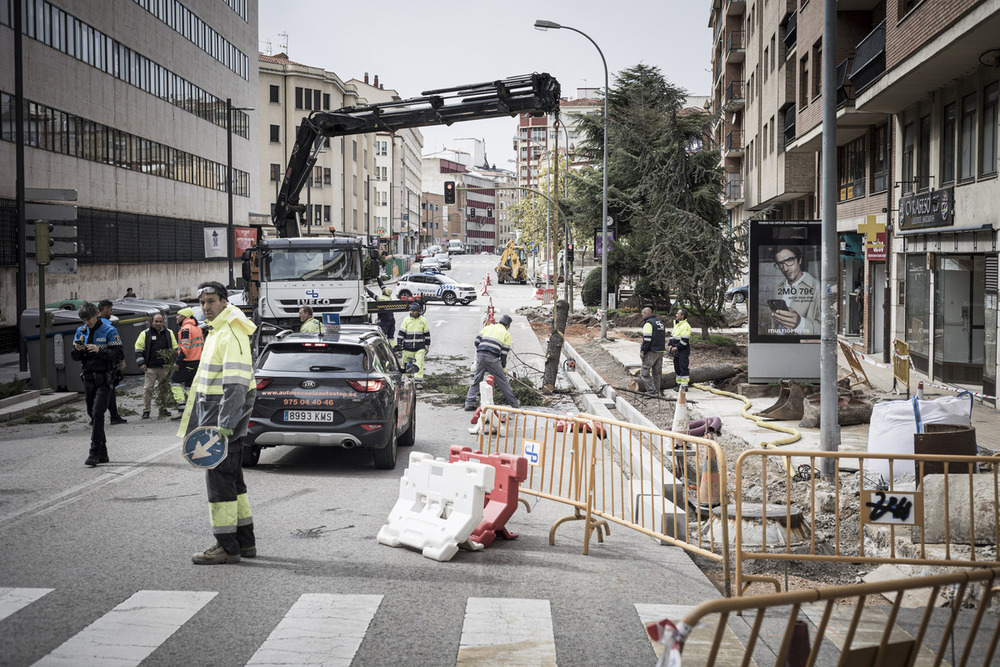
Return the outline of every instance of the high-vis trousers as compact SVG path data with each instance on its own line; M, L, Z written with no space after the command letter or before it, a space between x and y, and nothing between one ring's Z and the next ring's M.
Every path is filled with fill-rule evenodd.
M416 351L403 351L401 356L403 367L407 364L410 359L414 359L418 367L418 372L413 376L420 381L424 378L424 362L426 354L426 349L421 349Z
M255 546L252 517L242 467L242 439L233 437L228 443L227 456L217 467L206 471L206 479L211 522L213 535L228 554L239 554L240 550Z

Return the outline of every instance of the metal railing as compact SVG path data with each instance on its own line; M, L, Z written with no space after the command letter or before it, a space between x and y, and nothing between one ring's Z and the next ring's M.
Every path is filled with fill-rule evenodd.
M852 84L848 75L850 71L853 60L853 55L844 60L837 66L836 75L836 102L838 107L850 101L854 101L854 93Z
M849 76L854 88L855 92L861 92L869 86L886 71L885 50L885 20L857 45L854 59Z
M744 85L742 81L733 81L727 86L726 99L727 103L735 101L744 101Z
M744 148L744 132L741 130L734 130L727 134L726 141L726 151L743 150Z
M744 49L744 32L741 30L735 30L728 33L727 44L727 56L735 51Z
M743 595L752 582L767 582L781 590L776 578L746 574L747 561L793 561L964 566L1000 565L995 545L1000 544L1000 457L858 452L829 452L762 449L746 451L737 458L735 473L735 595ZM753 485L761 488L761 532L751 535L744 530L744 484L749 475ZM817 481L822 459L833 459L834 470L857 466L857 476L837 475ZM801 522L793 520L793 504L801 509Z
M725 191L725 198L731 200L743 199L743 179L737 180L730 180L726 182Z
M724 454L718 444L711 440L583 414L569 416L489 405L483 412L484 425L477 445L484 454L503 453L524 456L530 461L527 479L521 483L518 492L567 504L573 508L573 513L556 521L550 529L549 542L554 545L557 528L566 523L583 521L583 553L588 554L590 541L595 533L601 543L610 532L610 522L721 563L728 595L730 576L728 521L711 521L712 516L728 517L728 484ZM697 498L687 497L690 488Z
M797 40L797 11L792 11L784 22L785 26L785 33L783 40L786 48L786 52L795 48Z
M970 571L865 584L828 587L743 598L716 599L701 604L676 622L661 621L647 624L651 634L662 647L685 665L738 665L765 664L762 657L773 652L775 667L790 665L885 665L942 664L942 659L952 655L954 664L993 665L1000 636L1000 615L986 613L998 588L1000 568L983 568ZM919 613L920 623L908 628L912 635L897 625L909 597L928 601ZM740 626L750 631L745 640L736 638L727 625L733 616L743 616ZM948 609L935 611L935 604L947 599ZM933 651L924 645L925 640L933 647Z

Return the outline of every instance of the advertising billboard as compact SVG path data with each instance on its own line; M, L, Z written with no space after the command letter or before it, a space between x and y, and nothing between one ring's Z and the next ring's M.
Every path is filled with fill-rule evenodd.
M821 332L821 310L822 300L820 276L821 246L821 224L819 220L805 221L759 220L750 222L750 306L749 337L751 343L792 343L819 340Z

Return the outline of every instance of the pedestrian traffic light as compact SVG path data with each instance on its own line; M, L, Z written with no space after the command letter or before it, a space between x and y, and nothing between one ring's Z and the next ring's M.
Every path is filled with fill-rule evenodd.
M444 204L455 204L456 202L455 181L444 181Z
M567 250L566 255L568 263L572 264L574 261L574 248L572 244L567 244Z

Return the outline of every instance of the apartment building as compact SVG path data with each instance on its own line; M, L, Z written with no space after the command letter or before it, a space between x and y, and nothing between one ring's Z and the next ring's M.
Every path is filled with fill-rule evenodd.
M227 119L232 125L233 221L244 226L256 204L257 125L253 118L257 81L257 0L159 0L113 0L104 3L34 0L22 4L24 105L25 183L27 187L78 190L78 274L47 274L46 292L49 299L120 297L129 286L143 297L188 297L202 279L228 280L227 255L215 255L204 240L214 232L225 235L228 221ZM0 329L10 331L17 317L16 290L17 239L15 201L16 145L15 99L14 0L0 2L0 109L2 128L0 149L0 197ZM28 306L37 306L37 273L26 275Z
M491 170L475 169L473 161L481 147L472 153L454 149L449 149L422 157L422 182L425 189L424 199L429 208L425 210L423 219L427 221L435 242L441 244L453 239L462 240L467 253L493 252L497 246L497 213L499 202L496 177ZM443 194L445 181L454 181L456 185L456 204L437 203L437 194Z
M997 201L998 93L1000 86L1000 52L993 36L1000 25L1000 2L988 0L848 0L838 2L836 55L837 133L838 333L868 352L887 355L893 340L906 341L915 368L943 381L982 388L986 394L996 395L997 220L991 203ZM756 217L812 220L818 217L822 128L823 3L809 0L714 0L709 24L714 28L713 103L719 118L716 132L728 181L724 201L735 225Z

